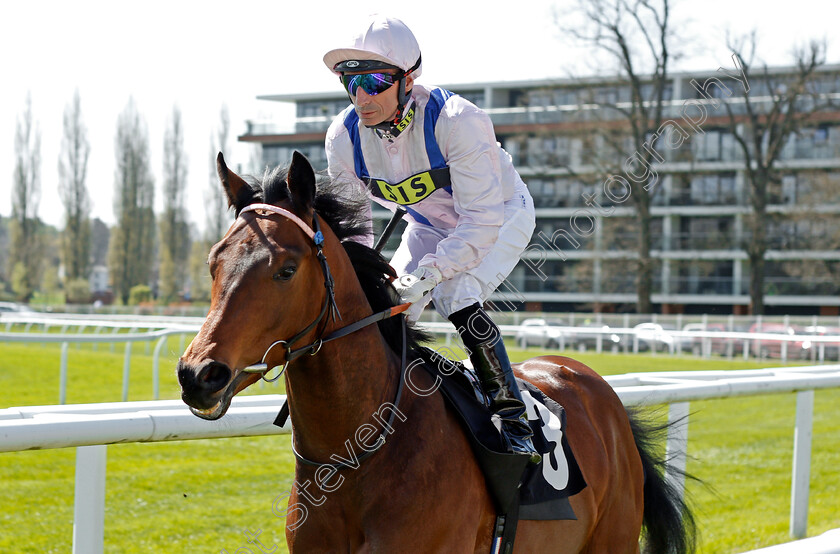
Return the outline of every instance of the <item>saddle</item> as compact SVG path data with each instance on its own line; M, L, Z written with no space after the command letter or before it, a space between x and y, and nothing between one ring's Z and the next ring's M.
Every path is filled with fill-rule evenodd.
M498 512L506 514L513 504L518 504L518 519L535 520L577 519L567 498L585 489L586 483L566 438L566 421L563 407L544 395L538 388L517 378L534 436L534 446L544 457L538 465L528 464L527 457L508 453L502 441L498 417L494 417L472 369L451 360L426 347L420 347L414 353L424 361L423 367L434 378L440 378L440 389L446 400L458 415L478 462L484 474Z

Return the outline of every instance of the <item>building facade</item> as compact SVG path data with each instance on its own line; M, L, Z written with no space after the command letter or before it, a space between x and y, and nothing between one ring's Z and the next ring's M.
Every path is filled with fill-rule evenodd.
M537 208L537 226L531 245L503 287L500 297L535 310L590 311L631 311L636 301L635 272L637 225L629 192L605 173L603 159L608 138L600 130L620 122L619 110L631 108L629 86L609 79L553 80L445 85L490 113L498 138L532 192ZM665 119L673 123L653 143L658 163L650 167L652 256L654 260L653 304L658 311L675 313L749 313L748 227L745 223L751 212L745 157L731 130L724 100L737 115L745 108L738 87L749 88L749 100L757 107L770 102L773 79L768 77L746 84L718 72L671 74L666 89ZM826 108L814 114L803 129L788 135L778 163L780 179L771 182L766 229L769 247L765 276L766 312L836 315L840 306L840 196L832 191L840 191L840 109ZM261 145L264 165L286 165L295 149L305 154L317 169L325 169L324 137L331 120L348 105L348 98L340 92L263 96L263 100L295 103L294 129L284 131L274 122L248 122L247 131L239 140ZM823 67L811 86L829 100L840 90L840 66ZM390 214L374 205L375 225L383 227ZM791 68L777 68L769 72L784 76ZM626 157L635 154L628 144Z

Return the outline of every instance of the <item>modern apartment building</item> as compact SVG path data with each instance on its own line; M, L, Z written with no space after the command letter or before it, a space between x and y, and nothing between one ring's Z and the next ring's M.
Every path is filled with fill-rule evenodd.
M537 226L531 246L502 288L504 298L533 310L632 311L635 300L636 225L632 203L617 190L605 195L606 178L598 157L605 147L596 127L619 122L616 110L604 106L629 107L630 91L626 84L601 78L586 80L557 79L445 85L489 112L499 141L510 154L536 200ZM742 84L716 71L672 74L667 91L666 117L678 123L685 136L671 135L671 147L656 146L662 162L652 168L657 173L652 200L655 308L665 313L749 313L749 267L745 246L748 236L745 220L751 212L744 156L729 128L729 119L720 99L727 99L736 113L744 113L743 99L736 100ZM840 108L816 112L804 130L787 138L780 160L781 179L771 184L767 226L769 244L765 288L766 313L840 315L840 195L831 192L840 190ZM348 98L339 90L331 92L264 96L262 100L294 103L297 114L292 128L273 122L248 122L247 132L238 140L260 144L265 165L288 164L294 149L303 152L317 169L325 169L324 134L333 117L348 105ZM828 97L840 91L840 66L823 67L813 85ZM750 82L749 100L756 106L770 101L771 77ZM380 229L391 214L375 206L376 224ZM792 68L775 68L769 74L784 75Z

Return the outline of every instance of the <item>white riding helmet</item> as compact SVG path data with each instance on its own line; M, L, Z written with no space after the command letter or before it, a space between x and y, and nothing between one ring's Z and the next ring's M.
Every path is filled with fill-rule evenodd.
M345 71L361 71L392 68L402 70L404 75L411 75L415 78L420 76L422 68L420 48L411 30L400 19L377 15L366 29L351 40L351 46L329 50L322 59L329 70L338 75Z

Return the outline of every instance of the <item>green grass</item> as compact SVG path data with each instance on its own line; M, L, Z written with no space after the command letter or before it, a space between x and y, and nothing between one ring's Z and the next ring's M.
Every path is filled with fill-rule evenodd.
M246 532L258 532L267 550L274 544L278 552L285 551L283 520L271 511L275 498L288 492L293 479L293 463L288 436L109 445L106 493L105 548L106 552L233 552L248 544ZM710 487L689 483L689 494L694 504L700 528L701 553L736 553L789 540L788 531L795 395L775 395L691 403L688 470L706 482ZM0 552L70 552L72 540L75 448L0 454L0 478L4 486L0 516ZM838 418L840 390L816 392L809 521L809 536L840 526L840 425ZM58 403L59 345L23 345L0 343L0 407ZM69 348L67 403L119 401L122 389L123 348L100 345L95 352L90 346ZM766 367L768 363L717 360L703 361L685 357L569 353L604 374L672 370L735 369ZM144 400L152 398L151 376L152 360L144 344L133 346L129 400ZM173 370L181 344L174 338L169 340L161 366L161 398L178 398L179 392ZM520 360L542 353L534 348L524 352L511 348L511 359ZM255 388L250 393L277 393L278 387Z

